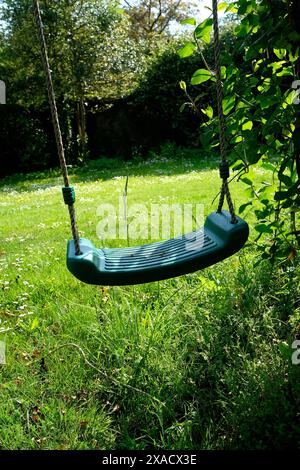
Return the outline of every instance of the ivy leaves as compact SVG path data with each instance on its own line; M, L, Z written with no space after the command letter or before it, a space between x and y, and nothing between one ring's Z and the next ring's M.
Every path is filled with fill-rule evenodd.
M292 235L298 233L295 214L300 212L300 177L296 162L297 157L300 153L300 132L300 111L297 107L298 90L292 85L297 80L295 65L299 58L299 38L295 41L296 34L288 20L287 4L282 0L278 0L276 8L270 8L268 0L237 0L229 5L221 5L228 10L239 15L239 24L235 25L233 38L236 51L230 56L223 50L221 60L228 65L222 69L223 92L223 112L226 124L226 134L229 155L237 171L245 169L248 174L239 179L248 187L246 193L249 199L239 209L240 214L253 209L257 220L255 229L259 236L270 240L270 244L262 244L262 249L273 256L277 249L282 253L285 249L288 257L288 253L298 240ZM218 145L218 123L216 117L216 106L213 98L208 106L199 108L206 121L201 126L201 142L207 152L213 151ZM192 41L178 52L181 57L194 53L199 49L207 48L211 41L212 19L208 18L198 25L194 20L188 24L195 27ZM216 78L202 57L205 67L195 71L191 78L191 85L202 90L203 84L210 89ZM249 167L271 172L273 183L256 183L256 173L249 171ZM279 26L285 23L285 35Z
M196 44L192 42L188 42L182 48L178 50L178 55L179 53L180 58L186 58L192 55L196 49L197 48Z
M194 85L198 85L207 81L211 79L212 77L212 73L209 71L205 69L198 69L193 75L191 79L191 84Z
M178 53L181 58L186 58L192 55L202 43L205 44L209 44L211 40L212 23L212 19L208 18L201 23L195 28L193 36L195 41L186 43L182 48L178 50ZM181 24L185 25L189 25L196 26L196 21L193 17L185 20L181 21Z
M206 19L202 23L197 26L194 32L194 37L198 40L202 40L205 44L209 44L211 40L211 33L213 24L213 20L210 18Z

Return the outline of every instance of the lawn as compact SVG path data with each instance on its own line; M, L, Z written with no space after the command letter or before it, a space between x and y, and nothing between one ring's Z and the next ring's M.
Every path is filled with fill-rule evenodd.
M291 346L299 320L299 273L292 267L278 271L265 263L256 264L260 256L255 244L254 215L249 209L243 214L251 227L250 242L240 254L201 272L153 284L114 288L83 285L71 276L65 265L65 250L70 234L67 210L62 201L59 171L9 177L0 184L0 340L6 344L6 364L0 365L0 449L204 449L283 448L300 446L299 406L300 402L300 366L291 365ZM219 189L217 162L194 157L173 160L152 155L149 161L117 164L99 160L84 168L71 170L71 180L76 187L76 206L80 233L102 246L96 235L97 207L103 202L114 203L122 196L127 175L129 175L128 203L204 203L205 215L214 209L212 202ZM235 206L247 202L247 185L237 181L231 184ZM270 176L261 169L254 174L257 181L270 180ZM108 243L117 247L117 239Z

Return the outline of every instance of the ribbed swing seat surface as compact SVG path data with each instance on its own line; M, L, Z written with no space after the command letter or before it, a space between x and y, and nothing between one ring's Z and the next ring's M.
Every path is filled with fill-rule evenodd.
M178 276L199 270L214 264L230 256L241 249L247 240L249 232L248 224L237 216L237 224L232 224L230 214L225 210L220 213L214 212L208 216L203 229L178 237L168 240L139 246L124 248L110 248L96 249L90 240L84 238L80 238L81 255L76 255L73 239L68 242L67 257L67 265L70 272L81 281L95 285L125 285L138 284L157 281Z

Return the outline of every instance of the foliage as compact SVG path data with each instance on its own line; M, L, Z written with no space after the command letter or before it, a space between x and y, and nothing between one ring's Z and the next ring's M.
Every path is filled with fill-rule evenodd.
M131 96L130 103L133 106L143 107L146 119L161 119L168 124L169 130L169 138L175 141L179 144L194 146L200 145L198 123L199 117L193 111L192 115L188 110L182 114L178 112L182 103L181 96L178 95L178 83L187 79L196 65L201 59L200 55L196 55L187 60L183 63L176 52L178 45L178 41L169 41L167 46L153 59L152 63L148 65L146 72L142 75L136 90ZM208 97L208 90L207 93L203 93L203 101L207 103ZM196 97L195 93L191 92L192 97ZM173 135L171 138L170 130Z
M85 158L87 137L86 122L86 105L88 100L123 96L134 87L135 79L143 68L143 61L136 42L128 38L128 20L119 12L117 2L103 0L101 1L90 0L70 2L65 0L60 2L40 2L55 89L59 105L60 115L67 120L61 124L68 129L70 146L69 151L74 154L75 149L74 142L78 141L77 152L80 158ZM9 84L8 89L9 102L38 110L44 110L48 106L40 53L30 0L7 0L2 10L2 17L7 21L6 46L0 53L0 75Z
M163 35L135 36L130 33L131 24L128 15L120 11L116 2L103 0L99 1L91 0L70 2L66 0L59 2L40 2L54 84L67 156L69 163L82 161L89 156L91 146L88 141L89 127L88 112L100 113L119 100L125 99L137 89L147 69L151 69L173 40ZM5 40L0 48L0 76L8 85L8 103L20 105L34 114L38 110L44 117L49 113L46 89L35 25L32 17L31 0L6 0L0 16L6 20ZM142 121L146 121L148 113L140 113ZM169 101L170 108L176 113L177 108ZM149 100L145 99L145 107L150 108ZM169 98L173 99L176 94L172 93ZM28 171L34 169L29 164ZM164 81L159 87L166 86Z
M51 140L52 133L49 129L50 124L48 121L48 129L45 125L46 120L44 116L37 112L30 112L20 106L14 105L8 105L4 106L0 106L0 116L1 124L0 135L2 162L0 170L0 177L13 173L20 172L35 171L56 166L57 162L54 157L55 154Z
M145 121L150 118L161 119L168 123L172 133L168 133L168 140L172 140L178 144L193 147L197 146L203 154L202 146L206 144L206 115L201 111L214 107L214 96L210 81L211 73L203 68L208 64L213 64L213 51L211 43L205 44L199 50L192 49L193 55L189 50L189 44L197 45L190 42L186 43L185 38L169 39L167 43L156 52L143 75L141 75L137 89L132 95L129 101L129 106L138 106L144 108ZM232 26L229 22L225 27L221 36L222 47L227 50L228 57L233 57L238 61L242 56L235 51L236 39L232 32ZM200 88L189 88L188 92L185 84L193 74L194 83L204 83ZM179 83L186 92L186 101L182 104L182 97L178 92ZM194 74L195 68L199 71ZM199 127L199 122L204 125ZM215 148L211 151L215 154ZM181 51L179 55L177 50Z
M256 230L259 238L264 234L263 256L285 258L294 258L300 241L297 225L300 202L300 166L299 111L295 81L299 76L299 43L300 35L291 19L288 3L280 0L271 5L266 1L256 2L249 0L239 0L228 5L226 10L235 12L239 16L240 24L234 29L236 54L242 54L242 60L238 60L226 51L222 55L222 72L224 97L223 101L229 157L240 178L248 188L249 202L240 207L240 213L253 208L257 218ZM200 110L210 120L202 124L204 145L207 150L218 146L218 120L214 105ZM210 17L195 28L194 40L179 51L179 55L186 57L194 53L196 46L210 42L212 23ZM216 80L212 70L200 69L193 73L191 80L192 85ZM249 167L256 169L267 169L273 176L272 183L256 185L253 171L249 171Z
M44 28L54 77L56 80L58 96L62 93L66 99L78 100L81 94L94 91L90 87L94 83L100 56L102 52L102 40L114 21L118 20L118 14L113 2L89 0L69 2L68 0L64 0L60 2L40 2ZM18 56L20 62L14 66L21 73L29 78L41 75L41 64L39 47L33 15L31 0L7 0L2 15L8 25L7 35L9 52L14 59ZM40 94L35 93L30 96L33 101ZM26 102L30 104L30 97Z

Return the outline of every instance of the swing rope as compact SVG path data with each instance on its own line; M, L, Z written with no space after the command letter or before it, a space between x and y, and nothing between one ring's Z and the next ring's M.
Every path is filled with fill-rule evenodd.
M214 47L215 67L216 81L217 103L219 122L220 150L221 159L220 166L220 176L222 180L222 184L219 202L217 211L221 213L225 197L226 197L232 224L237 222L228 182L229 174L229 164L227 159L225 129L225 122L223 110L223 91L221 77L220 50L221 49L219 35L218 6L218 0L212 0L213 12L214 40Z
M75 246L76 255L81 254L80 246L80 242L76 220L75 209L74 205L75 201L75 193L74 188L70 186L68 173L61 130L59 120L51 72L48 55L40 9L38 0L33 0L34 14L41 48L41 52L47 85L48 95L52 118L56 142L59 159L64 181L63 196L65 202L68 206L71 224L71 228Z

